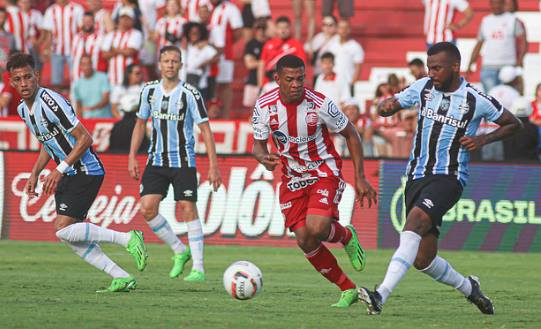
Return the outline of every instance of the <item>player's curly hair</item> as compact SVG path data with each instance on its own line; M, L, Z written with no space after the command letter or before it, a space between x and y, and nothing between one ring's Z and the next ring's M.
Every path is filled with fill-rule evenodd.
M29 66L33 69L35 69L35 63L33 58L32 55L20 52L16 52L11 55L10 56L6 65L6 68L8 72L10 72L15 69L24 67Z

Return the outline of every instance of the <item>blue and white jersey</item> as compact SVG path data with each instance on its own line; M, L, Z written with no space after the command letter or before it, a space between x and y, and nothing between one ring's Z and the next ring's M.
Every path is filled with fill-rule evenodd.
M29 109L25 102L22 100L17 109L19 115L27 125L30 131L38 140L43 146L47 152L57 164L64 160L71 151L76 143L76 138L70 133L79 123L71 104L61 95L47 88L39 88L31 109ZM90 146L82 156L82 157L66 170L66 175L74 175L79 172L89 175L104 175L104 168L100 160L97 155Z
M145 120L152 116L152 130L151 141L148 151L149 155L147 163L154 166L175 168L188 167L195 167L195 153L194 148L195 142L193 130L195 125L208 121L208 117L203 98L196 88L182 81L178 84L176 88L166 93L161 81L154 81L146 84L143 88L140 98L140 106L137 114L138 118Z
M481 92L463 79L459 88L451 93L446 93L436 90L430 78L424 78L417 81L401 92L395 95L403 108L409 108L415 106L419 109L417 130L413 143L406 172L408 179L412 180L431 175L442 174L456 176L464 187L469 176L468 170L469 152L458 142L462 136L474 136L483 117L492 122L497 120L503 112L503 107L497 100Z

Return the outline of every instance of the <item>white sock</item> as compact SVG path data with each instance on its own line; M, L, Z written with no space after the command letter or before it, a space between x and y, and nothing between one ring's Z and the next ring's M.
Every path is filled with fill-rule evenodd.
M382 297L382 302L385 303L385 302L392 291L404 276L413 263L416 257L421 239L421 236L414 232L410 231L405 231L400 233L400 244L391 259L385 277L383 281L377 290Z
M426 268L421 271L433 278L435 280L444 284L449 285L455 288L461 292L467 297L471 294L472 289L470 280L465 277L459 273L444 259L438 256L436 256L432 263Z
M175 234L165 218L162 215L158 214L155 218L147 222L155 234L163 241L170 246L175 254L179 254L184 252L186 248L185 246Z
M115 231L110 229L104 228L91 223L83 222L81 223L74 223L56 232L57 237L63 241L74 242L83 242L114 243L126 247L131 237L129 233Z
M101 249L97 243L79 242L72 242L64 241L71 249L85 261L98 269L103 271L108 274L114 278L125 278L131 276L109 258Z
M202 272L204 272L203 261L204 257L203 253L204 249L204 236L203 232L202 225L199 219L192 220L194 221L187 222L188 232L188 238L192 256L193 263L192 264L192 268Z

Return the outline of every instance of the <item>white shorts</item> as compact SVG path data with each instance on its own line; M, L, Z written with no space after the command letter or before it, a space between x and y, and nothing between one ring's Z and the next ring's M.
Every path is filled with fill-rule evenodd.
M216 82L219 83L230 83L233 81L234 69L234 62L231 60L227 60L222 57L221 57L218 64L218 74L216 78Z

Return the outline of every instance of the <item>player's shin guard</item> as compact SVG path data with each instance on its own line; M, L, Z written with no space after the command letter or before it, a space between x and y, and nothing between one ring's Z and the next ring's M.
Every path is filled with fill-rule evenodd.
M355 285L342 270L339 266L336 259L332 253L321 243L316 249L304 255L317 271L331 282L337 285L342 291L355 288Z
M115 231L110 229L104 228L91 223L83 222L85 223L75 223L61 229L56 232L57 237L63 241L72 242L89 242L108 243L112 243L127 247L129 241L132 236L128 233Z
M185 246L175 234L166 219L162 215L158 214L156 217L149 221L147 223L155 234L163 241L168 245L169 245L175 254L180 254L187 250Z
M114 262L102 251L100 247L97 243L79 242L72 242L64 241L70 248L86 262L91 265L115 278L126 278L131 276L121 268Z
M337 221L333 221L331 224L329 235L326 241L335 243L338 242L342 243L344 245L348 243L352 236L352 235L351 231L347 229L343 226Z
M421 239L421 236L414 232L410 231L405 231L400 233L400 245L392 257L387 270L384 280L376 291L381 295L383 304L385 302L392 291L404 276L413 263L417 255Z
M430 265L427 268L420 270L431 277L435 280L442 283L453 287L463 293L466 298L471 294L472 288L470 280L459 273L444 259L438 256L437 255Z
M198 219L192 220L194 221L187 222L189 244L191 252L193 263L193 268L201 272L204 272L203 260L204 258L203 254L204 250L204 236L201 221Z

